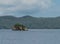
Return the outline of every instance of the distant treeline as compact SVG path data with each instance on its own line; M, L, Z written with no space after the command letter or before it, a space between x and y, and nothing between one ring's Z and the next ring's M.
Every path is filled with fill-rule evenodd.
M40 18L29 16L18 17L8 16L0 16L0 29L11 29L14 24L19 23L20 23L31 29L60 29L60 17L51 17L47 18L41 17Z

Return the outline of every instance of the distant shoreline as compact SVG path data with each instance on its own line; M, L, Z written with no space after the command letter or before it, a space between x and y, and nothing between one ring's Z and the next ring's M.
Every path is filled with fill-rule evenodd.
M3 27L2 29L4 29ZM0 27L0 29L1 29L1 28ZM6 28L5 27L5 29L6 29ZM9 29L10 29L10 28L9 27Z

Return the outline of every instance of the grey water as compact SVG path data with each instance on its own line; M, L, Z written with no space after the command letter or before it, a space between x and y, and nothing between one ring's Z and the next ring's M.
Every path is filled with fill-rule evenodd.
M0 44L60 44L60 29L30 29L27 31L13 31L10 29L0 29Z

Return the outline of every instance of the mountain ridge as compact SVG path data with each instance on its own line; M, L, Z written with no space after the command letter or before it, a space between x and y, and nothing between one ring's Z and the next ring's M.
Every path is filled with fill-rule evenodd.
M14 24L19 23L23 24L24 25L30 29L60 29L60 17L51 17L53 18L49 17L49 18L40 17L36 18L38 17L28 16L19 17L11 16L0 16L0 29L11 29Z

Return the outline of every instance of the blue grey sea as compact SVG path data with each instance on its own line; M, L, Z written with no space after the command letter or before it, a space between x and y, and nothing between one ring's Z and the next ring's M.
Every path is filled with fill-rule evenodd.
M13 31L10 29L0 29L0 44L60 44L60 29L30 29L27 31Z

